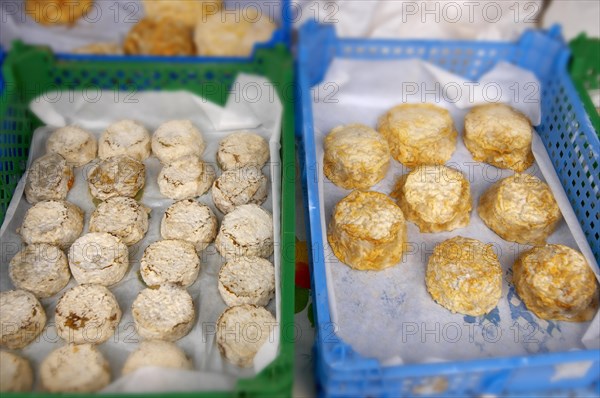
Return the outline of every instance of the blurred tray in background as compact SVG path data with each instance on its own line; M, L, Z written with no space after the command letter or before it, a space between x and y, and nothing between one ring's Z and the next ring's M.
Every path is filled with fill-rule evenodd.
M30 10L39 5L34 3L26 7L25 0L11 0L0 3L3 22L0 28L0 42L8 51L12 40L20 40L28 44L46 45L52 48L55 53L63 55L75 53L74 49L97 43L118 43L122 49L126 34L146 15L143 0L117 0L109 2L104 0L93 0L97 2L85 0L71 1L69 7L74 7L82 2L90 9L88 14L77 19L73 25L57 24L44 25L36 22L24 9ZM218 3L222 2L223 13L229 22L246 20L253 23L263 18L273 21L277 26L269 40L261 43L256 43L254 49L263 48L272 48L281 43L290 49L293 13L290 0L184 0L189 2L204 1L209 5L202 8L208 17L218 12ZM40 9L43 14L50 14L54 8L48 5ZM200 60L215 58L210 56L181 56ZM154 57L150 55L127 55L150 59ZM252 56L234 56L227 58L248 59ZM159 0L167 5L169 0ZM258 11L258 16L254 17L253 11ZM171 30L169 36L175 35L175 31ZM177 7L168 9L173 12Z

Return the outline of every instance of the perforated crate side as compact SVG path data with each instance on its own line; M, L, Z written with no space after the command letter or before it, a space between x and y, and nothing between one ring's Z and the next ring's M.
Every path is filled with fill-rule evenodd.
M0 95L0 221L1 225L10 202L15 188L25 170L32 133L36 120L28 109L27 104L12 82L12 73L5 62L2 66L2 75L6 78L5 83Z
M600 259L600 144L589 119L573 85L567 74L564 70L545 82L542 91L542 122L537 129L544 143L559 177L596 259Z
M513 59L515 52L514 45L505 42L501 43L496 43L492 46L484 42L472 42L467 47L463 41L444 41L412 40L408 41L384 40L338 39L336 43L336 55L340 57L359 59L380 60L391 59L395 60L417 58L430 62L456 74L472 79L476 79L502 59Z

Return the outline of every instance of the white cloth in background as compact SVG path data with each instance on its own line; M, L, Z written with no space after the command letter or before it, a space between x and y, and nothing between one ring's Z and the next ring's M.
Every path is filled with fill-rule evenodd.
M568 42L577 36L582 32L586 33L588 37L600 37L600 1L596 0L552 0L544 17L543 23L543 27L549 27L557 23L561 24L563 35Z
M525 29L536 27L537 17L542 7L542 0L516 0L512 1L498 0L494 1L486 0L415 0L411 1L399 0L302 0L293 2L301 14L295 21L297 26L312 18L316 18L321 22L334 24L338 35L345 37L412 38L509 40L515 40Z
M518 37L523 30L536 27L536 22L543 4L542 0L394 0L293 0L295 13L293 17L296 28L309 19L315 18L321 22L334 23L338 34L344 37L431 38L454 39L512 40ZM600 0L552 0L543 16L541 26L547 28L557 23L562 25L564 38L568 41L584 32L590 37L600 37Z

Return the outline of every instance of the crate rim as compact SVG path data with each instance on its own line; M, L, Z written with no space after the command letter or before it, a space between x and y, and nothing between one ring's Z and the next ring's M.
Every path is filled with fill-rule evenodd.
M366 38L344 37L336 37L336 41L341 44L361 44L367 47L370 45L381 46L392 46L401 44L412 43L415 45L424 44L429 44L437 42L452 46L454 45L461 46L468 44L475 47L482 46L491 45L510 46L520 39L514 41L492 40L478 41L466 39L404 39L382 38ZM558 23L545 30L547 36L553 39L559 40L562 36L562 28ZM328 24L318 24L313 21L308 21L300 28L304 31L318 29Z
M283 43L276 43L273 47L265 46L259 46L255 47L251 55L244 57L197 57L175 56L160 56L138 55L122 56L124 55L98 55L90 54L54 53L48 45L31 45L24 42L19 38L11 43L11 50L0 53L0 60L7 59L12 53L21 51L26 48L45 49L56 61L73 61L77 62L112 63L130 62L143 64L150 63L189 64L187 65L204 64L252 64L262 57L266 50L268 52L274 51L278 52L289 51Z
M345 372L349 375L357 371L366 371L380 377L389 374L399 377L446 375L467 371L490 371L500 372L530 365L555 365L567 362L600 361L600 349L585 349L574 351L551 352L501 357L458 360L435 363L414 363L399 365L382 365L378 359L360 355L336 333L330 341L325 341L322 335L322 327L328 327L332 323L330 311L326 277L316 281L316 268L325 266L322 254L315 259L310 249L312 269L312 286L317 332L317 337L315 343L317 352L326 360L320 361L327 373L336 372L341 375ZM472 40L386 39L342 38L336 37L332 26L309 21L300 28L300 37L311 36L308 40L300 40L298 51L298 89L301 94L310 93L312 88L308 65L310 55L310 45L319 41L317 35L322 34L335 39L335 49L327 54L333 57L345 57L334 50L345 45L377 46L412 45L439 43L461 46L471 45L475 47L488 44L511 46L519 42L529 30L512 42L500 41L477 42ZM304 176L302 183L306 185L306 196L310 228L311 243L324 241L321 227L320 202L316 182L307 182L306 178L313 169L309 162L316 164L315 143L312 104L312 97L308 95L299 95L302 123L302 149L305 154L301 159ZM545 32L541 31L545 36L562 44L558 67L566 67L570 54L570 49L563 43L560 25L555 25ZM335 350L343 351L352 360L344 359L345 364L333 360ZM597 138L591 145L599 146ZM582 103L576 105L584 109ZM318 379L320 369L316 369Z

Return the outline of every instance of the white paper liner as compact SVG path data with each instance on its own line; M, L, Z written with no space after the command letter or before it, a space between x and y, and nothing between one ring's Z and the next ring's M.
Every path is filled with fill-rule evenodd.
M449 110L460 133L463 129L463 119L471 104L482 103L491 96L508 103L528 115L536 125L540 121L539 90L535 94L530 88L540 85L530 72L502 62L483 77L470 96L465 80L420 60L370 61L334 58L323 81L312 89L316 153L320 199L325 265L331 315L339 336L361 355L378 359L385 365L432 362L518 355L598 347L600 334L599 317L589 323L572 323L541 320L527 310L516 294L510 281L512 276L511 268L518 255L530 247L502 240L487 227L478 216L476 207L482 193L498 180L513 174L510 170L501 170L486 164L474 162L459 135L456 151L447 165L462 171L470 181L473 204L470 226L449 232L423 234L413 223L408 223L409 252L400 264L379 272L354 270L337 260L326 240L326 232L335 204L350 192L334 185L323 174L323 139L332 128L341 124L360 123L375 127L378 117L395 105L404 102L432 102ZM424 279L427 261L435 246L446 239L460 235L492 243L503 267L503 291L498 307L484 317L472 317L452 313L434 302L426 290ZM537 132L532 145L537 162L527 171L548 182L565 218L549 238L548 243L560 243L581 250L598 278L598 267ZM385 179L371 189L389 194L397 178L409 170L393 159ZM500 89L500 95L483 92L485 82L494 82ZM443 90L448 87L462 88L458 96L448 96Z
M270 193L262 206L273 213L275 252L270 259L275 265L276 295L267 307L280 321L280 222L281 178L280 143L282 106L278 96L262 95L256 99L232 93L224 109L186 91L164 92L137 92L125 102L126 93L102 91L95 101L86 101L80 92L49 93L32 101L31 108L47 126L37 129L32 140L28 164L45 153L45 141L54 128L70 124L76 124L91 131L98 137L109 124L124 118L139 120L152 132L164 121L188 118L202 131L206 146L202 159L214 166L218 176L222 173L215 161L219 141L234 130L247 129L260 135L269 141L271 159L263 170L271 182ZM162 369L146 369L119 379L121 370L128 354L136 349L140 340L136 333L131 311L131 304L141 290L146 287L139 276L139 263L144 250L150 243L160 240L160 223L165 209L176 201L163 197L158 190L157 177L162 165L154 155L144 162L146 166L146 182L141 202L152 209L148 232L142 241L130 247L130 268L122 281L109 288L115 295L124 315L113 337L98 347L107 358L111 366L113 383L104 390L117 392L232 390L239 378L252 377L274 360L279 351L279 327L275 328L255 358L254 367L245 369L231 365L222 358L214 341L217 318L227 308L217 289L218 272L224 261L211 243L201 254L201 270L197 281L187 289L194 301L196 316L195 326L191 332L176 343L193 360L195 371L166 371ZM25 213L30 207L23 195L25 176L20 180L8 209L0 234L3 251L0 268L0 291L14 289L8 275L8 263L23 245L19 235L15 232L22 222ZM53 297L41 300L48 317L48 325L39 338L20 352L31 361L37 378L40 362L53 350L65 344L57 335L54 326L54 311L57 301L66 290L78 284L72 278L68 286ZM88 165L74 169L75 182L66 199L85 211L84 234L88 231L89 218L95 207L85 178ZM240 74L235 82L241 87L250 84L265 88L272 84L260 76ZM221 223L223 215L214 207L210 192L197 199L211 208Z

